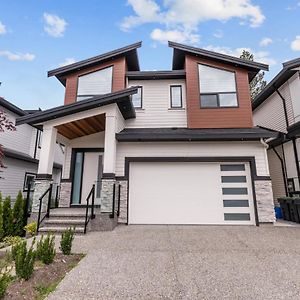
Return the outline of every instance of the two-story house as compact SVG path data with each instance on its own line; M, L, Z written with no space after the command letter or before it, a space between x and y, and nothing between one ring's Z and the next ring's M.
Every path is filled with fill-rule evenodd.
M269 146L268 153L270 172L273 185L274 203L278 206L277 199L287 195L291 192L300 190L300 169L299 165L300 149L300 142L299 138L300 132L300 78L299 74L300 68L300 58L283 63L283 69L278 73L258 96L254 99L252 107L253 107L254 124L273 130L278 132L278 137L270 139L268 142Z
M0 143L4 149L4 164L5 168L1 169L0 190L3 197L10 196L14 200L20 190L25 194L27 193L29 182L33 189L33 182L37 174L42 138L42 131L36 127L28 124L24 124L17 127L15 131L8 131L0 132ZM53 178L53 195L55 198L55 194L60 181L62 170L62 165L64 161L64 150L63 145L56 144L55 148L54 161L52 170ZM27 116L39 111L25 111L0 96L0 110L6 114L9 120L15 123L16 119L21 116Z
M118 218L119 223L136 224L252 224L274 223L273 197L267 157L265 139L275 136L272 131L253 126L252 113L249 89L249 83L259 71L268 69L267 65L249 61L201 49L170 42L169 46L173 48L172 71L140 71L137 50L142 43L134 44L85 60L50 71L47 76L55 76L65 88L64 105L18 118L17 125L28 124L43 127L43 136L38 173L35 184L35 193L33 211L38 211L38 198L47 188L52 180L53 152L56 141L62 141L66 146L66 151L59 207L72 207L85 206L87 197L95 183L95 204L99 206L102 214L112 212L114 189L116 182L120 188L120 214Z

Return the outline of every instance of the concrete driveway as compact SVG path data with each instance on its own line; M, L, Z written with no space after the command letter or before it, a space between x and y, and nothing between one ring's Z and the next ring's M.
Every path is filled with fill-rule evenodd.
M194 299L300 299L300 228L276 227L255 227L193 226L119 226L112 232L106 232L90 233L85 236L76 237L74 251L88 253L76 268L71 271L60 284L55 292L47 298L52 300L67 299Z

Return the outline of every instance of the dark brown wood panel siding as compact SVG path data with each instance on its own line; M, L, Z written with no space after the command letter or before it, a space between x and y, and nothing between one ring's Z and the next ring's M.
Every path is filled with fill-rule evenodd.
M106 67L113 66L113 75L112 90L113 92L121 90L125 88L125 79L126 67L126 63L125 56L117 59L92 67L72 73L66 77L66 83L65 96L64 105L72 103L76 101L77 93L77 89L78 77L82 75L102 69Z
M187 54L185 59L186 73L187 103L187 118L189 128L249 128L253 127L252 112L247 71L240 68L237 68L208 60L198 58ZM238 108L200 108L200 94L198 70L198 64L201 63L216 67L236 72L237 93L238 101Z

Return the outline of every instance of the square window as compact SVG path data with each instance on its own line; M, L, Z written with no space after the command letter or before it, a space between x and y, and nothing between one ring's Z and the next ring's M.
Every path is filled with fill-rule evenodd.
M171 108L182 108L182 87L181 85L179 86L171 86L170 89L171 104Z
M132 102L134 107L137 108L142 108L142 87L140 87L142 86L138 87L137 93L132 95Z
M218 98L217 94L201 94L200 98L201 102L201 107L207 108L211 108L218 107Z
M238 105L237 100L236 93L228 93L224 94L219 94L219 97L220 107L236 107Z

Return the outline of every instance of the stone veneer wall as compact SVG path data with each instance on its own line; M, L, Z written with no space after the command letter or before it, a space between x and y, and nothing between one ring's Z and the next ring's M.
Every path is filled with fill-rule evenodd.
M121 185L120 196L120 214L118 218L118 223L127 223L127 206L128 188L128 181L126 180L121 180L123 181L119 181L120 187Z
M62 181L61 184L60 190L59 207L68 207L70 206L71 192L72 186L72 182L70 181Z
M42 180L36 179L34 185L34 191L33 195L32 210L31 208L32 213L38 213L39 211L40 200L39 199L45 192L49 187L52 182L52 180ZM41 212L46 212L47 208L48 200L48 195L46 195L43 200Z
M257 205L258 213L258 218L260 223L274 223L275 221L274 204L273 199L272 184L270 180L262 180L260 181L255 181L255 188Z

